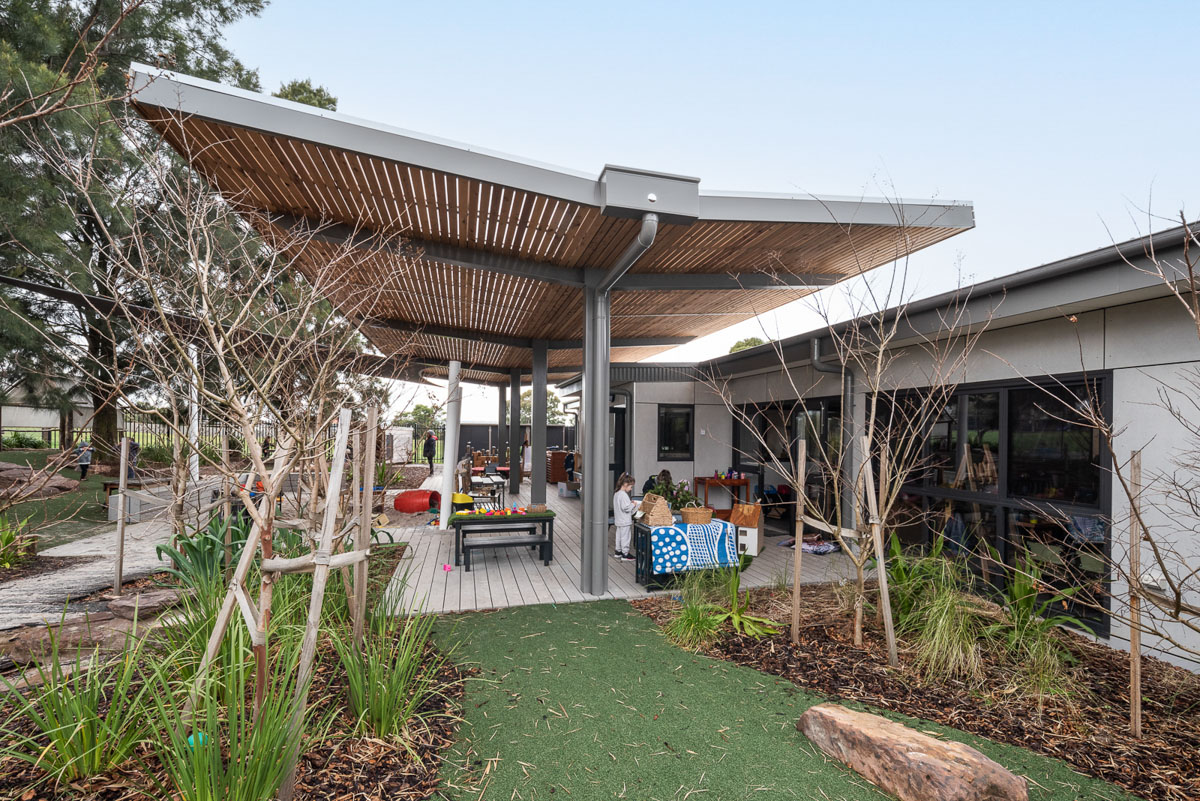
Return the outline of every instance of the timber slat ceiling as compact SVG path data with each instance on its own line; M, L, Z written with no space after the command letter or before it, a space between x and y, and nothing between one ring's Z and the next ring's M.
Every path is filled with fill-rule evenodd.
M135 101L133 106L235 207L243 212L273 242L287 237L272 224L282 214L321 224L338 223L371 234L449 244L570 269L608 269L638 232L638 220L605 216L598 207L198 116L187 116ZM582 289L484 270L461 267L390 248L366 251L314 239L297 246L294 236L288 252L311 279L331 269L337 278L325 290L332 303L349 314L462 330L462 340L372 326L363 331L380 352L436 360L458 359L492 377L486 368L530 367L530 350L490 343L489 336L573 341L582 337ZM634 266L633 273L679 274L679 291L614 291L612 306L612 338L703 336L806 296L812 289L687 290L686 274L813 273L852 276L961 232L963 226L908 227L822 223L698 220L689 225L662 223L653 246ZM613 349L612 361L637 361L667 350L669 345ZM577 366L582 359L578 350L551 350L551 366ZM347 259L346 247L360 250Z

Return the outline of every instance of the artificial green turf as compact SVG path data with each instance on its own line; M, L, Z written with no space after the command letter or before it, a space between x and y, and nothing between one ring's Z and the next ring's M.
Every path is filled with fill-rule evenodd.
M28 524L39 529L39 546L41 550L78 539L97 532L97 528L109 524L102 485L107 477L92 473L76 490L43 499L35 499L15 506L7 512L10 518L17 520L28 519ZM0 451L0 461L31 465L35 470L44 468L49 458L60 453L56 450L44 449L29 451ZM77 480L79 473L72 460L71 467L60 471L59 474Z
M627 799L683 801L789 798L834 801L887 798L863 779L822 756L794 726L802 711L823 700L786 682L743 667L690 654L666 642L653 622L621 600L559 606L536 606L444 617L436 633L443 648L460 642L457 661L477 664L482 673L468 683L459 738L442 769L440 794L448 799ZM1029 777L1031 801L1129 798L1111 785L1079 775L1062 762L923 722L918 727L969 743L1010 769Z

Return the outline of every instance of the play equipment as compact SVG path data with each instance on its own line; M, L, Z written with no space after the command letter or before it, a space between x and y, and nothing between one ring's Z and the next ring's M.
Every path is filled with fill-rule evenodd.
M397 512L408 514L422 513L440 508L441 497L439 492L431 490L407 490L397 495L394 502L394 507Z

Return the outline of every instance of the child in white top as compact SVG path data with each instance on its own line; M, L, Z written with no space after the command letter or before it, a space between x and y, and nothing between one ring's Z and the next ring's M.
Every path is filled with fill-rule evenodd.
M628 474L623 473L618 480L616 490L613 497L614 523L616 531L615 536L615 556L624 561L632 561L635 557L629 552L633 525L633 515L640 504L633 501L630 495L635 485L634 478Z

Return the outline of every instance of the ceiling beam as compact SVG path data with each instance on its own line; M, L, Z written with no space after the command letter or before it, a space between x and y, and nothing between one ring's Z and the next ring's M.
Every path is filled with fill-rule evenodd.
M624 275L613 289L617 291L684 291L764 289L775 289L792 290L830 286L848 277L836 274L805 274L756 272L736 274L730 273L632 273Z
M388 318L369 317L362 320L364 325L400 332L461 340L478 341L509 347L528 349L533 347L533 338L516 337L446 326L442 326ZM646 336L627 338L614 338L611 342L612 348L676 346L689 343L696 338L689 336ZM571 350L582 348L582 339L548 340L548 348L552 350Z
M605 270L565 267L471 248L401 236L386 237L364 228L357 228L341 223L323 223L301 216L282 214L271 217L272 222L292 233L339 246L346 245L361 249L384 250L408 259L419 259L464 268L515 276L575 288L598 284L605 275ZM676 290L699 291L723 291L747 289L800 289L829 286L847 277L835 274L810 274L753 272L749 273L638 273L625 275L613 289L617 291L663 291Z

